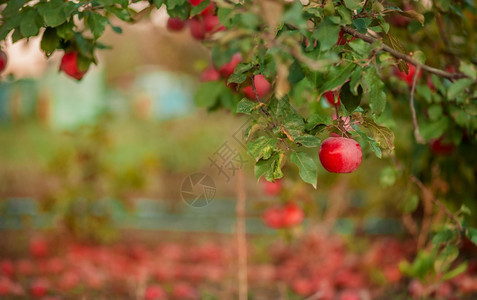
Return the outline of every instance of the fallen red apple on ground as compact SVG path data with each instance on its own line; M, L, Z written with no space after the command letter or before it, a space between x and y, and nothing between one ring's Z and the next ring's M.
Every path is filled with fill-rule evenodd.
M156 300L165 299L166 295L165 291L158 285L152 285L148 286L145 292L144 297L145 300Z
M7 63L8 60L7 57L6 53L0 50L0 72L3 72L5 70Z
M176 31L180 31L185 27L186 23L186 22L178 18L169 18L167 22L167 29L174 32Z
M40 278L42 279L39 279L35 280L31 286L31 290L30 290L32 295L37 298L40 298L46 295L48 291L49 287L49 281L46 279Z
M320 148L319 154L320 162L327 171L334 173L350 173L356 170L360 165L362 158L362 151L359 143L352 139L341 137L330 137L323 142Z
M75 79L80 80L81 80L86 73L86 71L80 71L78 67L78 53L76 52L66 52L63 57L61 61L60 70L67 74L69 76Z
M30 252L33 256L38 258L47 256L49 251L49 247L47 242L44 239L40 238L35 238L30 241L29 248Z

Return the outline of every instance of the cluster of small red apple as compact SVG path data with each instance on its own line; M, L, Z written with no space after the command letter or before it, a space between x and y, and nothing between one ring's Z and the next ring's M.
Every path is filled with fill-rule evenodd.
M167 23L167 27L170 31L174 32L183 30L189 24L190 33L192 37L198 40L203 40L210 35L219 31L225 30L225 27L221 24L217 15L216 14L216 9L215 4L211 1L209 5L198 15L184 21L178 18L169 18ZM193 7L197 6L203 2L203 0L189 0L189 2Z
M53 250L50 244L44 239L37 239L31 241L29 249L30 257L16 260L5 259L0 262L0 298L9 297L22 297L29 296L36 299L50 300L57 299L72 299L67 297L83 292L87 294L106 295L111 299L133 293L146 300L169 299L200 299L199 287L219 283L224 278L226 270L227 250L215 244L191 245L168 243L161 244L153 250L138 244L126 247L121 245L108 247L100 246L68 245L64 253L53 255Z

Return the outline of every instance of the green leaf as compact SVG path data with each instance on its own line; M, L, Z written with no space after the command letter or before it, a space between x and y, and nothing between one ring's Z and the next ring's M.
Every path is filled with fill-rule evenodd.
M342 87L340 92L340 96L341 102L344 106L348 112L353 112L360 104L363 91L362 90L361 86L358 87L358 91L357 95L353 95L351 91L350 82L346 82Z
M170 1L171 2L175 3L176 0L168 0L167 3L167 12L170 17L175 18L181 18L179 19L184 20L188 19L189 15L189 11L187 5L183 5L183 3L181 3L177 5L170 5ZM185 2L185 0L183 1L179 0L179 2Z
M38 14L35 10L31 9L27 10L22 16L20 24L20 31L23 36L28 38L34 36L38 35L41 24L41 20Z
M453 230L447 228L443 228L445 229L439 231L433 236L432 241L433 244L436 245L443 243L447 243L454 239L456 235L456 232Z
M279 178L284 177L281 169L281 165L283 158L283 156L281 152L275 154L266 160L260 160L256 163L255 168L255 175L258 180L262 176L268 181L272 181Z
M296 137L295 139L295 143L298 143L305 147L310 148L314 147L318 147L321 145L321 141L318 137L311 135L306 134L306 135Z
M293 60L295 61L291 64L289 71L288 80L292 85L297 83L302 80L305 76L305 75L302 68L300 64L297 60Z
M74 27L74 22L66 22L68 23L64 23L60 26L56 27L56 32L59 37L65 40L69 40L72 39L75 33L73 29Z
M467 88L471 86L474 81L474 80L466 78L464 79L460 79L454 82L449 88L447 92L447 94L448 100L452 100L454 99L462 92Z
M433 123L428 122L420 124L420 131L421 135L424 139L428 141L429 140L438 138L443 135L444 132L448 129L450 125L450 121L448 117L443 117L438 120L435 122L431 122Z
M467 270L467 263L465 262L463 262L455 268L443 275L442 278L443 281L449 280L463 273Z
M344 0L345 5L348 9L353 10L357 10L361 8L361 2L363 1L357 0Z
M186 2L186 0L167 0L167 8L169 9L173 9L180 6L184 6L184 5Z
M195 102L198 106L207 107L211 107L215 105L224 86L223 82L215 81L206 82L201 84L197 90L195 96Z
M55 28L48 27L44 32L42 37L40 46L41 48L45 53L48 58L60 45L60 39L57 34Z
M305 182L310 183L316 190L317 184L317 168L316 164L312 158L307 153L303 152L292 152L290 156L290 161L298 166L299 170L299 175Z
M263 136L260 136L255 140L248 142L247 146L248 150L248 151L255 159L257 161L261 159L268 160L276 150L277 139L275 138L271 138Z
M1 13L3 19L4 18L11 18L18 14L19 11L27 1L25 0L11 0L7 1L1 1L2 4L7 3L6 7L5 7Z
M156 7L157 8L159 9L164 3L165 5L165 0L153 0L153 2Z
M306 20L303 16L303 6L300 1L294 1L293 5L283 14L283 22L289 24L294 25L300 28L306 26Z
M105 17L98 13L94 13L89 14L87 18L87 23L90 30L95 38L96 39L100 37L103 34L107 24L109 23L109 20Z
M329 50L331 48L337 43L339 35L340 27L339 25L332 23L329 17L325 17L325 19L319 24L318 29L313 32L312 37L319 41L320 45L320 50L323 51Z
M417 209L419 202L419 198L417 195L413 194L412 193L405 201L403 207L403 212L408 214L413 212Z
M192 7L191 11L190 16L194 16L199 14L210 4L210 0L203 0L199 5L195 6Z
M51 1L37 5L36 8L39 14L43 19L46 25L50 27L56 27L62 24L66 21L67 17L65 13L64 6L64 2L60 0L51 0Z
M341 20L340 24L343 25L348 25L352 23L352 15L350 10L343 6L338 6L340 7L337 7L338 14L341 16Z
M476 228L468 227L466 232L466 236L471 240L472 244L473 242L476 246L477 244L477 230Z
M328 125L332 123L332 120L330 115L328 114L322 114L324 115L318 114L313 114L309 116L306 121L305 128L308 132L309 131L313 129L319 125Z
M386 104L386 95L384 91L384 84L374 68L369 68L364 76L365 88L364 92L367 96L370 106L374 115L378 116L381 115L385 108Z
M354 26L360 33L365 34L367 33L368 26L371 24L371 20L367 18L358 18L353 20L353 24Z
M346 65L344 64L332 69L326 77L326 80L323 86L319 89L321 95L325 92L332 90L346 82L355 68L356 66L355 64L351 63Z
M248 98L244 98L238 103L236 111L237 113L250 114L258 105L258 103L247 99Z
M381 149L390 150L394 149L394 132L385 126L379 125L374 122L371 118L363 118L362 126L369 130L373 139Z
M389 187L393 185L396 181L397 173L396 175L396 171L393 167L387 166L389 167L386 167L381 171L379 179L381 186L385 187Z

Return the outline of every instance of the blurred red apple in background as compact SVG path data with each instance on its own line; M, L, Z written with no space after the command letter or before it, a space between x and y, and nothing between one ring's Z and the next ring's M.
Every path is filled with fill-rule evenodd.
M219 72L223 77L227 78L232 74L233 74L235 68L242 60L242 55L239 53L235 53L232 57L230 61L227 63L226 63L219 68Z
M8 59L7 60L7 56L6 53L1 50L0 51L0 73L4 71L6 67Z
M167 22L167 28L168 30L173 32L178 31L180 31L185 27L186 23L186 22L178 18L169 18Z
M78 67L78 53L76 52L66 52L61 60L60 69L62 71L69 76L75 79L80 80L81 80L86 73L86 71L80 71Z

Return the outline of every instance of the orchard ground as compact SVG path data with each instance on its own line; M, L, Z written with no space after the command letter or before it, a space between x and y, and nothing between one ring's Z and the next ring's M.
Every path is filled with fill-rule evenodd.
M241 1L173 0L127 1L52 0L48 1L2 1L0 24L0 229L0 298L13 299L297 299L362 300L375 299L476 299L477 291L476 147L477 121L476 4L472 1L393 1L393 6L377 1ZM207 205L197 207L183 196L207 195ZM184 185L193 174L205 174L206 180Z

